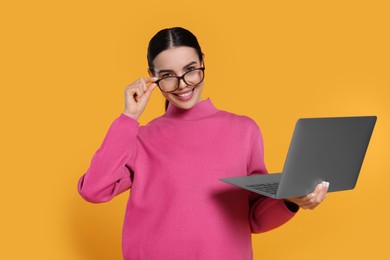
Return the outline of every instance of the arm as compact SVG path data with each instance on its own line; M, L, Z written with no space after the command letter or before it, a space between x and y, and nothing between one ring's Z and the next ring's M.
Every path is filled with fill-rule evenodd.
M249 197L250 213L249 217L251 228L253 233L258 233L265 232L278 227L290 220L295 214L299 208L294 206L291 201L287 203L283 200L274 199L254 193L250 193ZM257 127L249 160L248 165L248 175L257 174L268 174L264 161L264 148L263 139L259 128Z
M78 190L81 196L86 200L90 202L97 203L105 202L110 200L115 196L130 188L132 184L131 169L134 165L137 149L137 138L139 123L134 119L122 113L119 117L114 120L109 129L100 147L93 156L90 166L85 174L79 179L78 186Z

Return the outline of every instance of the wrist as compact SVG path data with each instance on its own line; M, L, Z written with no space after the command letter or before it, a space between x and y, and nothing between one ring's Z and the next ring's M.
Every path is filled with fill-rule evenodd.
M136 120L140 119L138 118L140 117L131 113L129 113L125 111L121 114L125 114L124 115L132 118Z
M285 199L284 198L284 202L286 206L291 212L296 213L299 209L300 207L296 204L292 202Z

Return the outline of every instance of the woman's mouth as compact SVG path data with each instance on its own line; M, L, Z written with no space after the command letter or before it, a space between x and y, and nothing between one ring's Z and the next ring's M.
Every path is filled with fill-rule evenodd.
M192 89L188 91L184 91L179 93L173 93L177 98L183 101L186 101L191 99L193 95L194 91L195 88Z

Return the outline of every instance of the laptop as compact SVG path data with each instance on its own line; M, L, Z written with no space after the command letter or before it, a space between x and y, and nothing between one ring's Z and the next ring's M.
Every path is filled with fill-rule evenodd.
M323 181L329 182L329 187L328 192L350 190L355 187L366 152L377 118L376 116L360 116L356 117L302 118L297 120L287 156L282 173L266 174L255 174L250 176L240 177L224 178L220 180L247 190L273 198L279 199L305 196L312 192L319 183Z

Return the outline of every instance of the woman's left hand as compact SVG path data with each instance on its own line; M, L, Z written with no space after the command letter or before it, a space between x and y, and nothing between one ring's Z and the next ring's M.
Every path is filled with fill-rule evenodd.
M313 210L315 208L326 198L328 189L329 187L329 183L327 182L322 182L316 186L315 190L311 193L306 196L284 199L286 200L294 203L300 207L304 209L309 209Z

